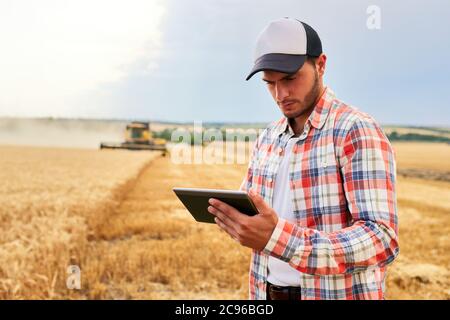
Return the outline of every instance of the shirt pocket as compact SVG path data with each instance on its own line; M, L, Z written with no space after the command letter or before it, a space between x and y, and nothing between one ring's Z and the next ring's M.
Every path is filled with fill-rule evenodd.
M345 196L343 192L339 163L337 163L334 151L334 145L330 145L325 148L323 148L324 152L318 155L316 164L318 172L318 197L320 206L322 230L328 232L332 232L340 229L345 225L345 221L342 221L342 211L345 211L346 205Z
M267 199L272 197L275 180L278 161L278 157L275 152L270 151L261 153L258 158L253 169L253 177L252 184L263 197Z

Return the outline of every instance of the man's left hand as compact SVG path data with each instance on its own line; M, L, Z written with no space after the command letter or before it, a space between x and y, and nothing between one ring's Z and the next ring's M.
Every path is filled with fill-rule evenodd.
M269 240L278 221L278 216L274 210L264 201L262 197L253 190L248 193L259 213L254 216L249 216L239 211L233 207L219 200L213 198L209 199L209 204L208 211L215 216L215 221L217 225L234 239L244 246L255 249L259 251L263 250Z

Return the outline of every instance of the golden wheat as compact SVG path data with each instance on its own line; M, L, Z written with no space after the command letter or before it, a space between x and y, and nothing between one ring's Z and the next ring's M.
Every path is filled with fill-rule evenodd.
M410 169L435 170L441 172L450 172L450 149L450 144L442 143L411 142L397 142L393 144L393 146L396 153L398 169Z
M62 149L6 146L0 148L0 211L0 298L49 298L61 296L61 292L55 292L62 288L66 277L65 268L72 262L81 260L88 240L95 226L102 222L121 199L128 184L153 157L154 153L136 153L125 151Z
M196 223L171 191L173 186L237 189L245 174L247 164L174 164L169 157L155 159L156 153L137 153L125 151L107 151L12 147L1 147L0 172L0 298L140 299L246 299L248 290L248 273L250 250L239 245L215 226ZM449 273L450 225L450 182L399 177L397 186L400 228L400 256L389 269L387 293L389 299L428 298L448 299L450 295ZM448 160L450 146L444 144L422 143L395 143L394 147L399 169L450 172ZM66 268L71 262L81 267L82 290L68 290L65 285Z

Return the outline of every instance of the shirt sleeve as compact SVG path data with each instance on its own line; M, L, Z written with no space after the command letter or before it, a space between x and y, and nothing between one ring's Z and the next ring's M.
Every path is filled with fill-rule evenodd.
M396 169L394 151L388 139L374 120L366 119L359 119L354 121L343 140L341 149L340 164L344 190L352 220L352 225L336 232L328 233L304 227L280 218L263 252L287 262L293 267L301 272L309 274L324 275L350 273L358 272L373 267L383 267L392 262L399 253L398 240L398 224L395 189Z

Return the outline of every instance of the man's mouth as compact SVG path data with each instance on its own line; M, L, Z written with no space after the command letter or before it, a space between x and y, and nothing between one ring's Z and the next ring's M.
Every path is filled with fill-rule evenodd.
M294 101L290 101L286 102L282 102L281 105L283 108L288 108L294 104L296 102Z

